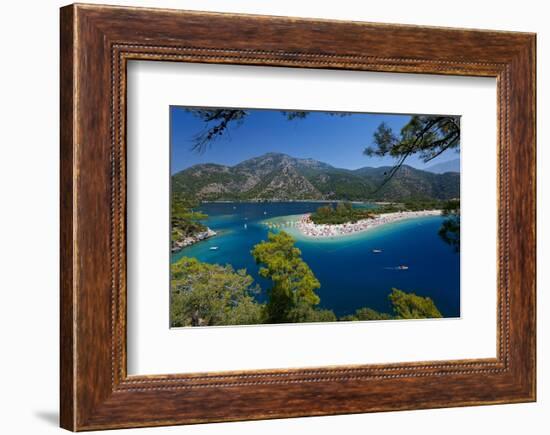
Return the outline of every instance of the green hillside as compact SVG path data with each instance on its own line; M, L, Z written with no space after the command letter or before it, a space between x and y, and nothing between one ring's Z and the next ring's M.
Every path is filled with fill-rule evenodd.
M414 199L427 200L431 199L444 200L460 197L460 174L456 172L449 172L438 174L420 170L404 165L388 183L383 184L390 167L373 168L367 167L355 170L336 168L325 163L310 159L299 159L283 154L270 153L244 161L232 167L214 164L199 164L172 175L172 190L174 194L197 200L357 200L398 201Z

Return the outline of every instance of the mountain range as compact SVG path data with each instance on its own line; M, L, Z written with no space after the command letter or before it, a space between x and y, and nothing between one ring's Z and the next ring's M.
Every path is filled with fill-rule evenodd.
M403 165L388 183L383 184L391 167L365 167L354 170L338 168L313 159L296 158L280 153L268 153L261 156L249 159L233 166L228 166L210 163L195 165L172 175L172 192L188 198L199 200L358 200L397 201L416 199L434 199L443 200L460 197L460 174L456 172L434 173Z
M440 174L448 172L460 172L460 159L454 159L449 161L443 162L430 166L425 169L426 171Z

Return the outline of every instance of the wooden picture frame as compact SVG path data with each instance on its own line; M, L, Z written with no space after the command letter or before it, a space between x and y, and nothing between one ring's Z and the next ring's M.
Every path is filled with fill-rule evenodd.
M535 401L535 257L536 253L535 114L535 34L439 28L350 22L71 4L61 10L61 426L72 431L398 410ZM126 116L126 62L133 59L230 64L496 77L498 98L498 311L498 346L496 359L462 360L374 365L153 376L128 376L126 372L126 199Z

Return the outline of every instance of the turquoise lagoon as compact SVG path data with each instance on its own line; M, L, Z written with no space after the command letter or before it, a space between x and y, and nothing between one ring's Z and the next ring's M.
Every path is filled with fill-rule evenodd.
M310 238L303 235L291 224L302 214L316 210L323 203L311 202L240 203L204 203L198 208L210 216L204 223L217 232L217 236L172 254L172 263L183 256L193 257L209 263L230 264L237 269L246 269L263 289L258 299L263 301L270 282L258 276L258 268L250 253L254 245L267 238L268 228L267 223L276 224L276 231L285 230L295 238L305 260L321 283L321 288L317 290L321 300L320 307L331 309L339 316L353 313L356 309L367 306L379 311L391 312L388 296L393 287L432 298L445 317L460 317L460 256L437 235L444 218L437 216L415 218L392 223L359 233L333 238ZM408 265L408 270L397 270L398 265ZM373 253L372 249L381 249L382 253ZM364 207L374 207L365 203Z

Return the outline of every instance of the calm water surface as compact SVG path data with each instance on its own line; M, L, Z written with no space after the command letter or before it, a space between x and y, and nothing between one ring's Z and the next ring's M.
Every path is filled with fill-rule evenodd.
M432 298L445 317L460 317L460 255L441 240L437 232L444 218L436 216L411 219L390 224L361 233L335 238L312 239L302 236L291 224L299 215L316 210L323 203L309 202L291 202L287 203L205 203L198 208L210 217L203 223L218 232L217 236L184 249L172 255L172 263L183 256L193 257L209 263L230 264L237 269L244 268L264 290L257 298L263 301L270 282L258 276L258 268L250 252L254 245L267 238L268 228L265 222L271 222L294 236L305 260L321 283L321 288L316 291L321 299L320 307L332 309L339 316L353 313L358 308L367 306L380 311L391 312L388 295L393 287ZM397 270L397 265L408 265L409 270ZM372 249L382 249L383 253L373 254ZM214 246L218 246L218 250L210 250Z

